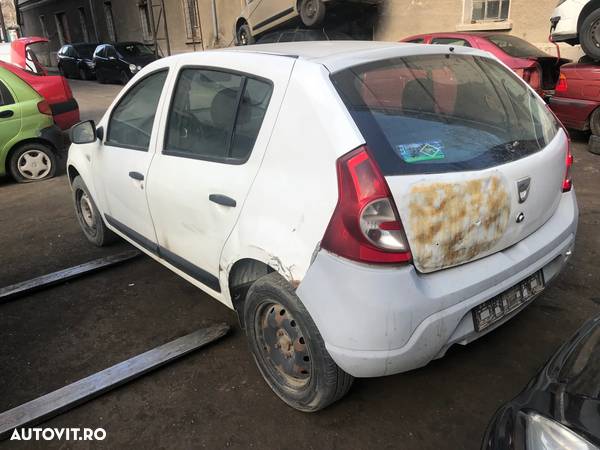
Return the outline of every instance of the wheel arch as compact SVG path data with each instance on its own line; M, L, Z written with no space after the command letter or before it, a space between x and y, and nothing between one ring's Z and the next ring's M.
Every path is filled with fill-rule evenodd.
M239 16L235 23L235 30L236 36L239 29L242 25L247 24L250 28L252 31L252 27L246 18L242 16Z
M69 183L72 184L75 177L80 176L80 174L76 167L74 165L70 164L69 164L67 168L67 176L68 174Z
M10 163L12 156L20 147L29 143L37 143L45 145L49 147L54 153L58 157L57 150L53 144L49 141L40 137L31 137L33 138L28 138L20 140L12 145L9 151L7 152L5 162L6 160L6 165Z
M583 23L587 16L597 9L600 9L600 0L592 0L586 4L581 11L579 15L577 26L577 32L579 33L581 29Z

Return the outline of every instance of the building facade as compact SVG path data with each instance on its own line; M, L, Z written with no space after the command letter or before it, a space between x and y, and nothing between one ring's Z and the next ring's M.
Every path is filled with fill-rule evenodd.
M56 52L64 42L104 42L133 40L157 45L159 54L164 55L234 45L234 24L245 3L253 0L17 0L22 35L41 35L51 40L43 52L38 51L38 56L47 64L54 64ZM548 42L550 15L556 4L556 0L383 0L374 20L368 21L369 33L377 40L396 41L410 35L438 31L475 31L492 30L509 33L525 39L554 54L554 46ZM578 48L563 46L562 52L566 57L577 58L581 53ZM281 3L284 9L290 0L260 0Z

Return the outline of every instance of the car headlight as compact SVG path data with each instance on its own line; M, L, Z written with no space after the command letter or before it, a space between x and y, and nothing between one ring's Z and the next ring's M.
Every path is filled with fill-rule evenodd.
M598 450L598 447L592 444L582 437L576 434L561 424L553 420L544 417L536 413L530 413L526 415L526 439L527 443L526 448L529 450L561 450L565 449L574 450Z
M133 73L137 72L139 69L137 68L139 67L133 64L130 64L129 66L129 70Z

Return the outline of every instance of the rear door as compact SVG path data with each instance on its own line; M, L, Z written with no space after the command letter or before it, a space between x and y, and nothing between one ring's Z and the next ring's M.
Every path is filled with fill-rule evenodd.
M158 239L160 256L204 287L220 292L219 276L221 251L238 218L251 185L262 160L293 65L293 60L279 59L277 67L261 65L260 60L250 55L236 56L239 66L252 73L241 73L235 70L193 67L185 67L181 70L173 93L160 153L152 163L149 176L148 197Z
M21 113L20 108L10 88L0 79L0 157L5 155L4 151L7 151L12 142L11 141L20 132L21 124ZM3 75L4 69L0 69L0 76Z
M509 247L531 234L551 217L561 199L568 145L566 136L541 99L508 69L493 60L477 56L440 54L412 56L359 66L335 75L334 79L389 184L408 238L416 267L423 272L430 272L470 261Z
M156 239L146 197L146 186L149 166L154 155L154 146L156 139L155 117L161 98L161 94L168 73L167 69L162 69L145 76L128 89L111 112L108 122L104 140L95 153L93 162L94 168L94 183L99 194L107 222L134 241L154 252Z

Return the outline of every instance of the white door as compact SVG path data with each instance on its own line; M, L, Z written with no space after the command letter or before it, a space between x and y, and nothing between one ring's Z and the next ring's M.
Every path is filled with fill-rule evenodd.
M269 80L219 69L182 68L175 87L164 134L162 151L158 150L149 173L148 198L155 226L161 257L196 281L198 285L220 293L219 276L219 263L221 251L239 215L264 153L293 63L284 62L282 67L272 70L279 73L283 88Z
M104 142L99 147L94 156L94 181L106 220L112 226L139 244L155 252L156 238L147 203L145 186L149 168L154 154L154 143L156 139L155 116L168 71L163 69L146 76L130 88L121 98L112 111L108 121Z

